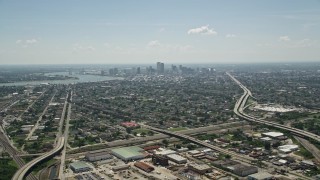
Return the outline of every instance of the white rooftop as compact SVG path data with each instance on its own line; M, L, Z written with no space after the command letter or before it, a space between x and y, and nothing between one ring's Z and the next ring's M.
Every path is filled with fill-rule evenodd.
M263 135L271 137L275 137L273 138L282 136L285 134L278 132L269 132L265 133L262 133Z
M279 146L278 148L279 150L282 149L295 150L299 148L299 146L297 145L292 144L294 145L287 145Z
M155 154L161 155L165 155L174 154L176 153L176 151L168 149L160 148L159 149L155 151Z
M175 154L171 154L166 156L169 158L174 159L178 161L183 161L187 159L179 155Z

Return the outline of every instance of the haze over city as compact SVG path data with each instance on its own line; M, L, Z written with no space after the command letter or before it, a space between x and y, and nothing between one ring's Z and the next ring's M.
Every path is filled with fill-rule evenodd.
M195 1L176 0L152 1L145 0L137 1L60 1L45 1L34 0L30 1L0 1L0 64L113 64L117 63L126 64L146 63L151 64L158 60L168 63L249 63L272 62L319 62L320 53L319 49L320 31L320 2L316 0L304 1L295 0L245 1L213 1L209 0Z
M0 180L214 180L320 180L320 4L320 0L162 0L31 0L27 1L9 0L0 0Z

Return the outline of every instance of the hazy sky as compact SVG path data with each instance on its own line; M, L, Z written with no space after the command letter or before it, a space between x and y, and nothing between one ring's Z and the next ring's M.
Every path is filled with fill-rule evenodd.
M43 64L104 63L108 64L123 63L154 63L159 60L168 63L220 63L302 61L320 61L320 0L236 0L232 1L222 0L217 1L211 0L84 0L0 0L0 64Z

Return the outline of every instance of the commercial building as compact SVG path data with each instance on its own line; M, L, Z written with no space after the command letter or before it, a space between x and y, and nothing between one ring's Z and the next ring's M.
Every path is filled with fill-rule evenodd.
M149 173L153 171L154 169L155 168L143 162L137 162L133 164L135 165L133 166L135 166L144 171Z
M111 150L112 154L122 160L127 162L130 161L142 159L145 157L144 152L143 154L144 150L141 148L136 146L132 146L130 147L126 147L114 149Z
M209 166L205 164L198 164L192 163L194 164L189 164L188 167L189 169L200 174L210 173L212 171L212 167Z
M97 153L87 153L85 156L87 160L91 162L104 160L108 159L112 159L113 158L112 155L108 154L110 153L104 152L99 152Z
M72 163L69 165L69 166L71 170L75 173L85 172L88 171L92 170L92 169L89 165L84 162L80 161Z
M274 176L267 172L260 172L258 173L257 173L249 175L247 179L250 180L270 180L274 178Z
M170 154L166 156L170 159L168 160L170 160L178 164L182 164L187 163L187 159L179 155L175 154Z

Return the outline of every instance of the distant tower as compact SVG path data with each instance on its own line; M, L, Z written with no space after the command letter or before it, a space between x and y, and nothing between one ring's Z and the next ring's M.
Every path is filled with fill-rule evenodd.
M137 74L140 74L141 72L140 67L138 67L136 71Z
M164 72L164 63L158 62L157 63L157 73L159 74L163 74Z

